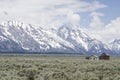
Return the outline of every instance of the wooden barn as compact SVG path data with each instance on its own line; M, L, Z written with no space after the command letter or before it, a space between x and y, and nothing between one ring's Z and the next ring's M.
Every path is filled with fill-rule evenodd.
M110 58L109 54L106 53L102 53L99 57L100 60L109 60Z

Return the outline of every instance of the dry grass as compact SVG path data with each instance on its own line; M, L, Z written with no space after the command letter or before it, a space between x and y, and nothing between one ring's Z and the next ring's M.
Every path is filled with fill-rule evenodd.
M16 55L12 56L8 55L1 55L0 58L0 80L120 80L120 57L113 57L109 60L103 61L105 60L96 60L98 61L90 60L86 60L84 56L74 55L76 56L66 55Z

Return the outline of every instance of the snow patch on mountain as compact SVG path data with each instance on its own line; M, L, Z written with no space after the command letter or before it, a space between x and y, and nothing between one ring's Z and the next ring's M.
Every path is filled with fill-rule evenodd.
M52 33L51 33L48 31L41 28L37 28L32 26L29 24L25 24L20 22L14 21L9 21L5 23L0 25L0 36L5 36L6 38L11 40L19 44L22 48L27 50L31 52L54 52L59 51L57 52L63 51L61 52L65 51L69 51L67 52L71 51L71 52L73 51L74 53L74 50L71 50L75 47L72 44L65 41L56 35Z
M40 27L36 27L31 25L32 24L26 24L22 22L13 21L9 21L0 24L0 52L31 52L50 53L54 52L57 53L73 53L90 54L99 54L103 52L113 53L113 50L115 53L119 53L120 51L120 40L116 40L109 45L107 45L98 40L94 39L89 35L84 32L80 27L71 25L64 25L60 27L56 30L55 29L47 30Z
M113 50L115 53L120 54L120 39L115 39L114 41L110 43L110 47L112 51Z

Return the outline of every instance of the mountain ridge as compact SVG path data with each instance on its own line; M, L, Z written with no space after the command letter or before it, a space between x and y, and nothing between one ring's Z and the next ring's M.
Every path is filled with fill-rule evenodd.
M84 33L81 28L76 26L70 25L64 25L58 28L58 29L55 34L53 30L53 32L48 30L46 30L40 27L34 27L30 24L25 24L21 22L13 21L9 21L1 24L0 25L0 52L31 52L46 53L50 53L54 52L59 53L70 53L87 54L99 54L103 52L114 53L114 52L118 54L119 54L120 50L115 50L113 44L117 44L115 42L111 44L112 48L110 49L109 50L108 45L101 43L103 42L96 39L91 38L88 34Z

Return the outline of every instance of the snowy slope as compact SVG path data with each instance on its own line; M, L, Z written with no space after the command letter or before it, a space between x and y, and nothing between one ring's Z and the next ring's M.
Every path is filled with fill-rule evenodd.
M120 54L120 39L115 39L114 41L110 43L111 50L115 53Z
M65 25L61 27L58 29L57 35L59 36L66 41L72 43L75 47L76 51L83 53L100 53L106 51L108 49L106 45L102 43L102 42L95 39L93 39L82 31L79 27L71 25Z
M80 29L75 27L76 26L69 25L65 25L61 27L60 27L57 33L58 37L59 36L66 41L73 44L76 50L77 51L83 53L87 51L88 51L88 50L87 43L88 45L87 40L91 39L88 37L90 36L85 35L87 34L82 33Z
M29 24L25 24L21 22L13 21L9 21L0 24L0 52L32 52L49 53L54 53L52 52L59 53L70 53L93 54L98 54L104 52L110 52L115 51L113 52L119 53L120 51L120 40L116 40L109 46L113 46L111 48L107 48L110 47L104 44L100 41L92 38L90 36L83 32L81 28L76 26L70 25L64 25L60 27L59 28L59 29L54 31L52 30L47 30L40 27L36 27Z
M29 24L24 24L20 22L13 21L9 21L5 23L0 25L0 33L1 31L0 35L1 37L5 36L7 38L5 39L11 40L16 43L20 45L18 46L21 46L21 48L30 52L43 52L41 53L48 52L57 52L55 51L62 52L74 52L73 47L75 47L71 44L63 40L59 37L57 35L53 34L48 31L44 30L41 28L37 28L33 27ZM10 49L12 45L13 46L12 44L10 47ZM69 48L68 46L69 44ZM7 52L7 49L6 50Z
M2 36L0 36L0 52L9 52L7 51L12 52L23 52L24 51L19 44L18 44L13 41Z
M94 39L90 41L88 45L89 51L89 53L95 53L93 54L98 53L109 52L110 50L107 45L103 44L101 41Z

